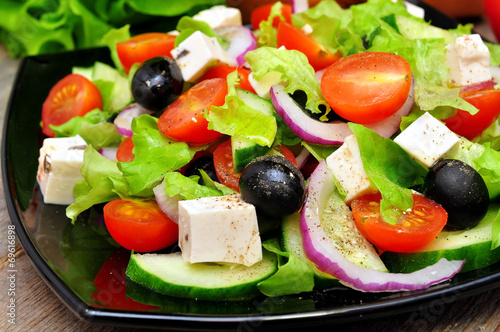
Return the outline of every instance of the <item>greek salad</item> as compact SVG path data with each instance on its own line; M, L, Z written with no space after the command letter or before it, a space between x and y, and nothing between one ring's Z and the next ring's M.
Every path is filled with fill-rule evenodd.
M118 244L131 252L126 274L129 279L161 294L206 300L245 299L259 295L282 296L342 285L364 292L390 292L423 289L450 279L457 273L486 267L500 260L500 88L500 46L482 40L470 24L447 30L426 23L421 9L401 0L372 0L343 9L334 0L323 0L313 7L302 1L266 4L251 12L251 24L243 25L239 9L217 5L179 20L175 31L146 33L132 36L128 25L108 32L103 40L110 50L114 65L97 62L90 68L76 67L53 87L43 105L41 126L46 138L40 151L37 180L46 204L66 204L68 221L77 224L79 215L90 208L102 209L107 231Z

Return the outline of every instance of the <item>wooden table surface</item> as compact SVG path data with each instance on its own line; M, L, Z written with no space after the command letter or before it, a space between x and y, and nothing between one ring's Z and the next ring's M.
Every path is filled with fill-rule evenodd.
M8 322L7 308L8 302L9 282L7 278L8 258L7 227L11 224L7 210L3 190L0 190L0 255L1 259L0 296L2 300L0 322L0 331L87 331L91 332L126 331L136 331L136 329L126 329L116 327L90 324L79 319L52 291L40 277L30 259L18 243L15 250L17 272L15 285L16 311L15 325ZM433 303L435 305L412 312L381 320L377 320L333 327L337 331L474 331L500 331L500 287L480 294L448 303L452 300ZM19 61L9 58L4 46L0 44L0 124L3 129L3 121L6 107ZM478 21L476 27L478 31L490 40L495 40L484 21Z

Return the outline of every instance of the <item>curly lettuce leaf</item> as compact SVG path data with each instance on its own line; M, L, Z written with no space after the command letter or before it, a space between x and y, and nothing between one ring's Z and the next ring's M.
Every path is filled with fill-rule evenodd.
M118 162L118 168L123 174L130 187L130 194L135 195L147 190L152 191L152 188L161 182L164 176L170 171L176 170L187 164L193 157L196 151L196 148L190 148L186 143L173 141L169 139L158 130L157 123L158 119L149 115L142 115L132 121L132 125L134 149L134 157L133 161L127 162Z
M316 113L326 113L331 109L322 94L320 84L316 78L314 70L310 65L305 55L299 51L282 49L278 49L270 47L261 47L257 49L247 52L245 57L251 68L254 78L258 81L262 79L266 74L273 72L277 72L281 74L281 79L282 83L285 87L284 91L291 94L298 90L304 91L307 95L306 108Z
M212 106L209 112L205 115L209 122L208 128L230 136L245 137L258 144L264 146L272 146L277 132L277 124L274 116L265 114L261 111L253 108L245 103L238 95L236 85L238 83L237 72L235 71L228 75L228 93L225 99L225 104L219 107Z
M361 125L353 123L349 123L349 127L356 136L360 150L361 157L366 174L382 195L381 208L382 219L388 223L395 224L401 212L411 209L413 205L412 190L408 188L424 183L423 182L428 171L415 161L397 144L390 139L379 136L377 133Z

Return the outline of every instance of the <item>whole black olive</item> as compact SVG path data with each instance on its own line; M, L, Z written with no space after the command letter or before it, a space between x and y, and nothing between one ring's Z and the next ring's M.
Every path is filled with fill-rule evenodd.
M484 217L488 209L489 203L489 195L487 187L481 175L469 165L459 160L446 159L439 161L431 167L424 181L424 195L438 203L447 211L448 215L447 228L460 230L471 228L478 224Z
M184 173L185 176L190 176L195 175L200 176L198 183L202 185L205 184L201 175L200 170L203 170L214 182L220 182L216 174L214 164L213 155L206 155L200 157L196 159L190 164L189 164Z
M275 155L259 157L250 162L243 171L240 178L239 185L240 193L243 200L254 205L258 213L269 217L278 218L291 214L299 210L305 198L306 188L304 179L300 171L292 162L281 156Z
M183 88L183 79L180 69L174 60L167 57L155 57L144 62L134 75L131 85L132 94L136 102L144 108L154 111L162 111L182 94Z

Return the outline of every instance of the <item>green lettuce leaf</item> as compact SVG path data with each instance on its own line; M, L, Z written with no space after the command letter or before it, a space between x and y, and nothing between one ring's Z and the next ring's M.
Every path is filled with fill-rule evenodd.
M281 79L282 83L285 87L284 91L291 94L298 90L304 91L307 95L306 108L316 113L327 113L330 109L321 92L320 84L316 78L314 70L310 65L306 57L303 53L294 50L278 49L270 47L261 47L257 49L247 52L245 57L251 68L254 78L258 81L262 79L265 75L271 72L277 72L281 74Z
M117 198L129 196L129 190L128 185L119 169L117 167L116 163L106 158L89 145L84 152L84 162L81 171L84 180L76 184L73 190L75 198L75 202L68 206L66 210L66 215L74 223L79 214L96 204L104 203Z
M277 124L274 116L267 115L260 111L251 107L238 97L237 91L235 85L238 83L237 72L235 71L228 75L228 93L225 99L225 104L219 107L212 106L210 110L205 116L209 122L208 128L230 136L245 137L254 142L260 145L269 147L273 144L277 130Z
M273 275L257 285L258 289L264 294L271 297L292 294L299 294L299 293L312 291L314 284L314 272L309 264L303 260L287 252L282 252L276 239L270 239L263 242L263 247L267 250L279 255L279 270ZM280 262L283 260L287 261L284 263Z
M193 157L196 151L196 148L190 148L186 143L173 141L169 139L158 130L157 123L158 119L149 115L143 115L133 120L132 125L134 149L134 160L129 162L118 162L118 167L123 173L123 175L130 187L130 195L136 195L146 190L150 190L162 181L164 176L170 171L176 170L187 164Z
M422 184L427 173L425 169L415 161L397 144L390 139L379 136L377 133L361 125L353 123L349 123L349 127L356 136L360 150L361 157L366 174L382 195L381 206L382 219L387 222L393 224L397 223L397 218L402 212L412 208L413 204L412 191L410 187Z
M213 187L198 184L199 177L197 176L187 177L178 172L167 172L163 180L166 187L165 192L171 197L178 195L183 199L187 200L199 198L203 197L220 196L226 195L225 193Z

